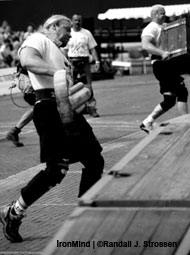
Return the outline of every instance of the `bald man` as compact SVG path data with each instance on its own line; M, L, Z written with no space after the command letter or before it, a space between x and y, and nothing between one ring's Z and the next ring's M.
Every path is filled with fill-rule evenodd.
M160 88L160 92L163 97L163 101L155 107L151 113L143 121L140 126L141 129L148 133L153 129L153 125L155 120L170 109L177 103L178 111L180 115L187 114L188 112L187 100L188 96L188 92L186 88L181 74L189 73L188 67L189 65L189 58L181 59L170 58L170 53L161 49L160 42L160 38L164 23L166 18L165 9L163 5L154 5L151 10L151 18L152 20L144 29L141 36L142 44L142 48L152 55L152 60L153 72L156 78L159 82Z

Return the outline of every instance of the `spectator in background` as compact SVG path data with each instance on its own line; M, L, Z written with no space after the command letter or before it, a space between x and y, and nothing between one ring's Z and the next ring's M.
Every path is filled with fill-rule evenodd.
M32 25L28 25L27 30L28 31L13 31L7 20L5 20L1 23L0 30L0 68L8 67L13 66L17 66L18 62L18 60L17 51L19 47L26 38L34 32L34 28Z
M14 31L12 30L10 25L9 25L8 21L4 20L1 25L0 28L0 68L5 67L17 66L18 62L18 60L17 51L22 42L31 34L33 33L34 29L32 25L28 25L26 33L25 31Z
M13 35L13 33L10 26L8 25L4 30L4 38L7 39L11 40Z
M9 24L7 20L3 20L1 26L1 27L4 31L8 25L9 27Z
M12 55L13 59L12 66L16 66L20 63L18 55L18 50L21 45L21 41L20 43L19 38L15 37L14 39L13 37L12 46Z
M24 34L24 39L23 37L24 40L34 32L34 29L32 25L28 25L27 30Z
M4 39L2 44L0 48L0 52L3 60L5 64L7 67L11 67L12 65L13 59L12 52L12 48L13 50L12 45L10 39Z
M97 44L93 36L89 30L82 28L82 16L77 14L74 14L72 18L72 22L71 37L67 45L64 49L65 52L68 56L72 64L74 69L74 74L73 72L75 83L78 81L78 77L79 77L85 74L86 77L86 81L92 92L93 92L90 66L90 55L91 55L95 64L96 71L98 71L100 67L100 62L97 55L96 48ZM87 113L91 115L93 117L99 117L99 114L97 113L96 104L96 100L93 93L93 95L86 105L86 109Z
M0 47L1 47L4 41L3 31L0 31Z

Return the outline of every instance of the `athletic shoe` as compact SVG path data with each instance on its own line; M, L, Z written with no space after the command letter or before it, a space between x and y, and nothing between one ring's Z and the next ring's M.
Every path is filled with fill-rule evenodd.
M100 116L97 112L96 108L94 107L87 106L86 108L89 115L93 117L94 118L100 117Z
M153 128L153 123L147 123L146 125L143 123L141 123L140 128L142 130L146 132L146 133L150 133L150 132Z
M95 109L94 111L92 110L90 114L90 116L94 117L92 118L96 118L100 117L100 116Z
M15 127L11 129L8 133L6 137L6 139L12 141L13 143L16 147L20 147L24 146L24 144L20 142L19 141L19 137L18 135L21 131L19 128Z
M21 236L18 231L20 226L22 222L21 220L24 216L13 215L11 212L11 210L13 207L15 203L14 201L12 204L7 205L0 207L0 221L3 225L3 232L5 237L12 242L22 242L23 240Z

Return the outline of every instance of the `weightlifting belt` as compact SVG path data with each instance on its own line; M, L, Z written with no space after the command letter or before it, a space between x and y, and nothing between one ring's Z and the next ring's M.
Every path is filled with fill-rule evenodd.
M55 99L55 94L54 89L40 89L35 91L35 96L36 102L47 99Z

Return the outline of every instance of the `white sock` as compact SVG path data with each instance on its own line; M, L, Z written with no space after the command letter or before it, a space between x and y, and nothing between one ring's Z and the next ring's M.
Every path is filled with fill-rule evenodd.
M143 122L144 125L151 124L155 121L154 120L150 114Z
M14 206L14 210L17 215L23 215L25 211L27 208L27 206L23 200L21 196L19 199L20 200L17 200Z

